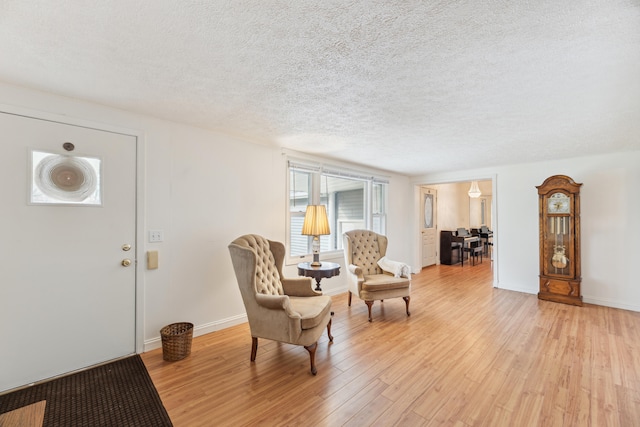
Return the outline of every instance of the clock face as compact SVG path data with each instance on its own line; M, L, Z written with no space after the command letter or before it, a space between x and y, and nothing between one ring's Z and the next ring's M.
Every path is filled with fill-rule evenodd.
M555 214L565 214L570 213L570 198L563 193L553 193L548 199L548 213Z

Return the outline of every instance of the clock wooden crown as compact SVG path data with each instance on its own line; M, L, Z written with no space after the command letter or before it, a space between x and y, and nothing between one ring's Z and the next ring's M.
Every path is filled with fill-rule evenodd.
M579 194L582 183L576 183L573 179L568 176L564 175L555 175L546 179L540 186L536 186L539 195L545 195L561 189L573 194Z
M541 186L537 186L539 198L539 221L540 289L538 295L540 299L582 306L582 298L580 289L581 281L580 232L580 190L581 184L564 175L555 175L546 179Z

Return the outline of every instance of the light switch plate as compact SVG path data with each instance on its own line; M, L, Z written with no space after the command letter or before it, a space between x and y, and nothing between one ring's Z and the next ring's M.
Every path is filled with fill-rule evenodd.
M147 268L150 270L157 269L158 267L158 251L148 251L147 254Z

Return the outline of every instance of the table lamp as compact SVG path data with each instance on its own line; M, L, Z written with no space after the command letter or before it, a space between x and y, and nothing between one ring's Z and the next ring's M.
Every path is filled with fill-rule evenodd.
M313 236L312 250L313 254L313 262L309 265L314 266L321 266L321 262L319 260L320 246L319 235L330 235L330 230L325 205L308 205L306 211L301 234L304 235Z

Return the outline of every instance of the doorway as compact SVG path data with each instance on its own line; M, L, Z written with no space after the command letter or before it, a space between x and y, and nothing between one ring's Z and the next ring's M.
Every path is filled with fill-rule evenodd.
M437 203L434 215L437 219L435 234L436 238L437 262L439 263L441 255L440 240L442 231L455 231L459 228L466 228L469 232L484 225L494 232L494 243L497 235L497 217L495 213L496 193L496 177L492 176L488 178L479 178L478 183L482 194L477 198L468 197L471 184L471 180L433 182L416 185L415 199L418 205L416 209L418 227L419 243L416 247L415 263L422 263L424 252L422 238L423 205L424 200L423 189L428 188L434 190L437 194ZM497 245L492 246L492 256L487 258L492 264L494 272L494 287L498 284L497 271Z

